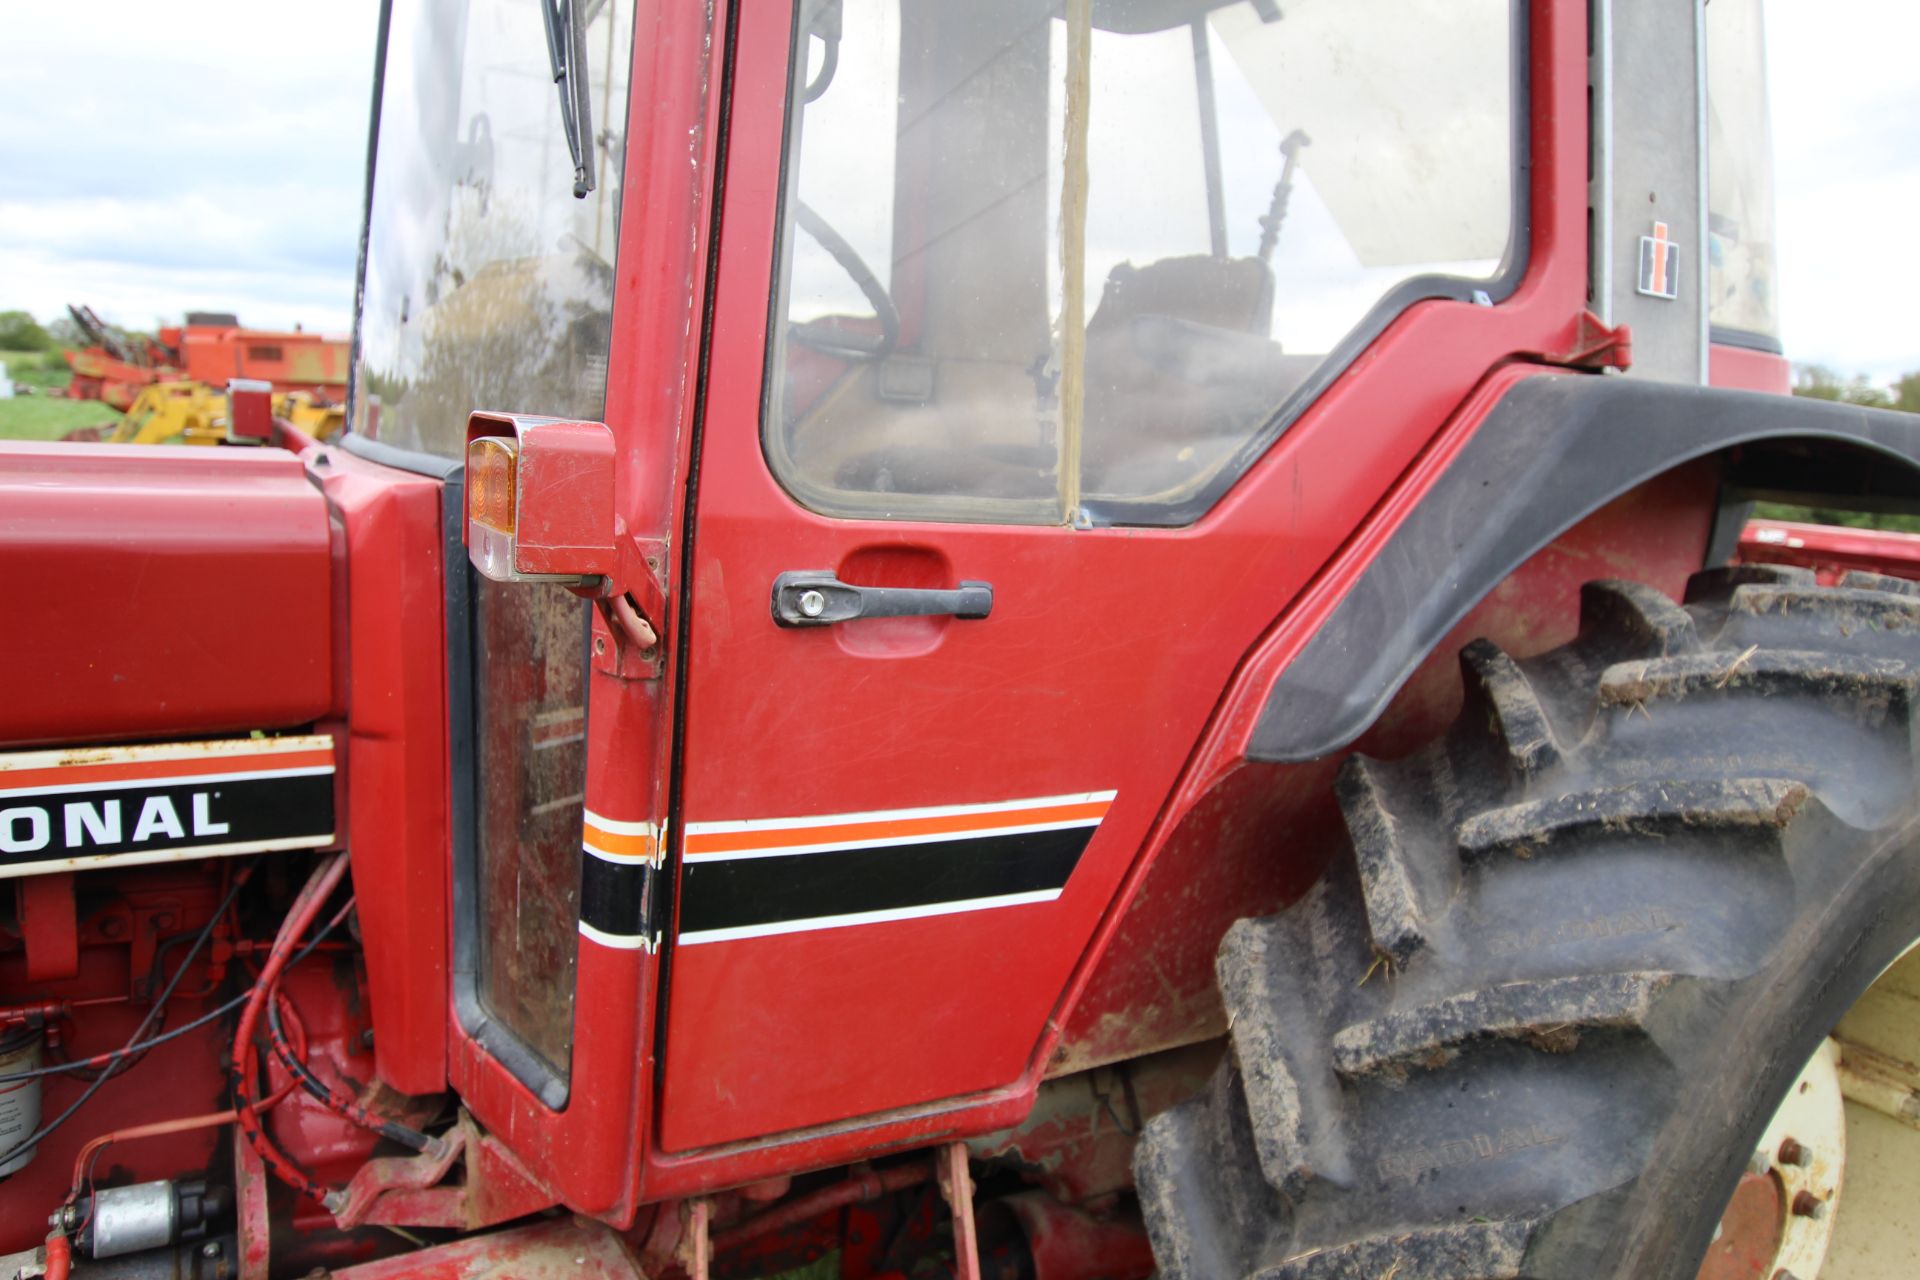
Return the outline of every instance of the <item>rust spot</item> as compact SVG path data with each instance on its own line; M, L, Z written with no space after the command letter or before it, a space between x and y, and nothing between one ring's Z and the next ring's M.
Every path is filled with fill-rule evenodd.
M1551 1027L1527 1029L1521 1033L1521 1038L1532 1047L1546 1053L1557 1054L1570 1053L1578 1047L1581 1039L1579 1031L1570 1024L1563 1023Z
M1806 786L1796 784L1787 791L1776 804L1772 813L1773 825L1780 828L1786 828L1804 805L1811 794Z

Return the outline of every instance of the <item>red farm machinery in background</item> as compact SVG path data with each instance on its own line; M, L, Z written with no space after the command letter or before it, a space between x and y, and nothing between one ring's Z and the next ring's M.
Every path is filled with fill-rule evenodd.
M1851 528L1758 518L1747 525L1740 539L1740 560L1750 564L1791 566L1811 569L1822 584L1837 585L1848 573L1863 572L1920 581L1920 535L1869 528Z
M346 390L347 430L323 442L275 412L270 387L234 384L228 434L264 449L0 444L0 1125L0 1276L388 1280L489 1276L1384 1280L1913 1275L1920 913L1914 717L1920 702L1920 596L1892 539L1761 524L1742 533L1755 500L1873 511L1920 505L1920 431L1907 416L1789 398L1778 323L1760 4L1472 0L1362 7L1305 0L810 0L717 4L393 0L383 7L355 332L344 376L329 341L196 323L85 370L98 394L157 373Z
M89 307L68 307L72 318L91 345L65 354L73 375L67 394L76 399L97 399L125 412L146 387L159 383L193 382L221 389L233 378L268 382L276 392L300 391L337 400L345 393L349 339L298 331L284 332L243 328L232 314L189 312L182 326L159 328L155 337L123 334L99 319Z

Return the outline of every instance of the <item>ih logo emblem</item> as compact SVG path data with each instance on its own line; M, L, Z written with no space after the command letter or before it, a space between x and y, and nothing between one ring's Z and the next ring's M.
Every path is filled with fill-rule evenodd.
M1638 292L1643 295L1671 300L1678 296L1678 245L1669 238L1668 224L1656 221L1653 225L1653 234L1640 238Z

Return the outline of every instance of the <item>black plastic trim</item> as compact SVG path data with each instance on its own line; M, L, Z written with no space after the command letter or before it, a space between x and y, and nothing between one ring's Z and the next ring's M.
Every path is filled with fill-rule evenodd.
M1723 488L1710 533L1707 548L1703 559L1707 568L1730 564L1738 551L1739 539L1747 523L1752 519L1756 506L1755 502L1742 499Z
M1784 348L1780 339L1776 336L1750 331L1718 326L1712 326L1709 332L1709 344L1745 349L1780 356L1784 356Z
M347 431L337 439L337 445L347 453L377 464L447 482L463 472L464 460L446 458L442 456L401 448ZM464 562L465 551L456 526L455 541ZM462 513L456 512L456 521Z
M368 135L363 192L362 218L357 251L353 324L350 344L346 396L348 434L355 416L366 270L370 238L378 139L383 107L384 83L392 15L392 0L381 0L379 14L369 112Z
M1255 723L1247 758L1264 762L1300 762L1324 757L1350 744L1371 725L1416 667L1481 598L1536 551L1613 498L1682 463L1748 444L1728 469L1734 487L1777 493L1796 476L1830 494L1843 486L1878 503L1910 504L1920 498L1920 416L1785 396L1598 376L1552 375L1527 379L1508 391L1279 680Z

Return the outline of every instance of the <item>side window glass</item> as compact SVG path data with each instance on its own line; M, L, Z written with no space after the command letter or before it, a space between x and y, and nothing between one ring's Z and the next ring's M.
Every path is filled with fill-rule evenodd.
M1706 9L1708 56L1709 240L1709 318L1716 340L1779 350L1779 315L1775 281L1775 222L1771 134L1765 71L1765 46L1761 0L1717 0Z
M1327 0L1194 6L1155 0L976 0L813 0L798 13L787 177L764 435L771 466L804 505L841 516L1010 522L1180 524L1197 517L1270 442L1288 414L1380 324L1417 296L1497 295L1515 271L1514 7L1509 0L1409 0L1358 5Z

